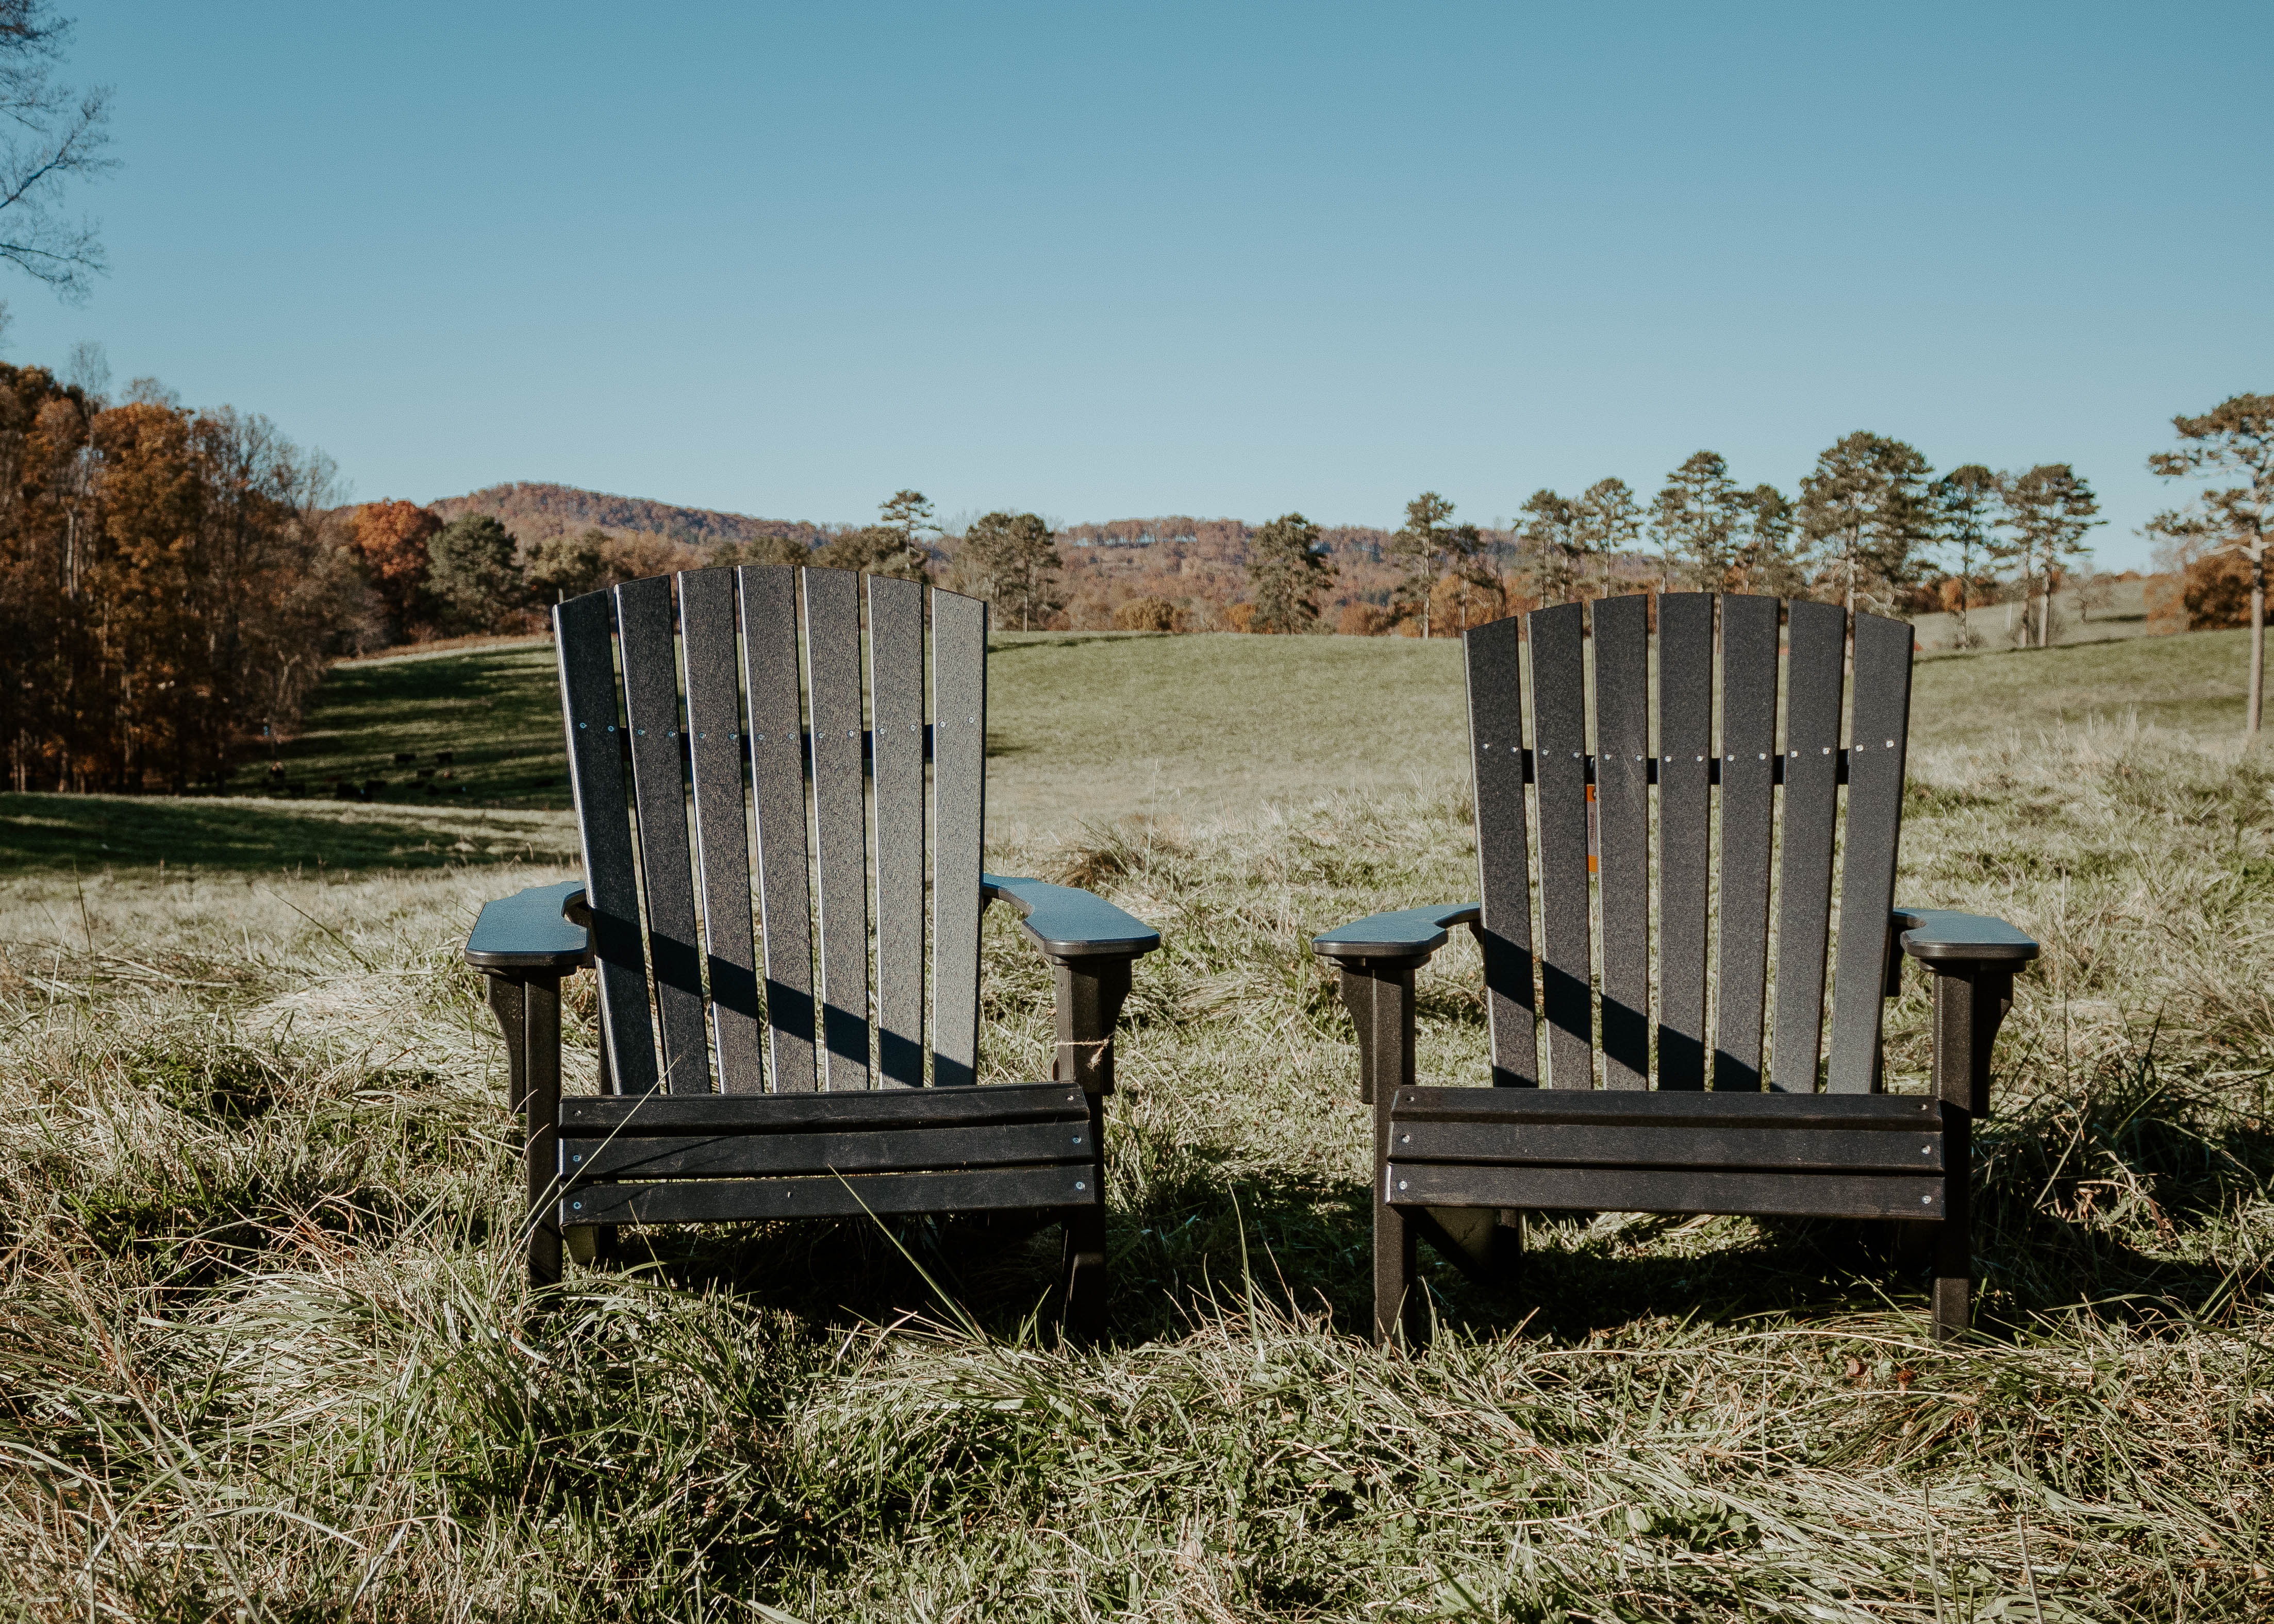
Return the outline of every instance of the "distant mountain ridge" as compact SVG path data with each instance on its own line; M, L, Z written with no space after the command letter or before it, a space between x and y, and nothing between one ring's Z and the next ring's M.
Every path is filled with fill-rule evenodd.
M794 538L813 546L825 538L821 526L803 522L766 519L730 512L691 508L568 486L557 483L515 481L425 504L446 523L468 515L486 515L495 517L525 544L598 527L618 534L658 536L699 547L775 537Z

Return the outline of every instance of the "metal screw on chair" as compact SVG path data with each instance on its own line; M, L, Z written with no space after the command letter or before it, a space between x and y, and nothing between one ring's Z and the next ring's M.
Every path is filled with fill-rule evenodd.
M1086 1190L1086 1182L1077 1180L1074 1185L1076 1192L1082 1192Z
M1405 1191L1408 1187L1407 1181L1401 1180L1398 1184L1397 1187L1401 1192Z
M1922 1205L1931 1205L1932 1199L1931 1195L1926 1195L1922 1197Z

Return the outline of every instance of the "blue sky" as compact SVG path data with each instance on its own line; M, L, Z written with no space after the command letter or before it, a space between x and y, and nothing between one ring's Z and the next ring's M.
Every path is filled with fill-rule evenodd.
M103 222L113 272L78 309L17 280L8 358L59 365L74 340L102 341L118 379L155 374L195 404L234 403L330 452L358 496L429 499L509 478L543 479L779 517L855 521L907 484L952 514L1013 505L1069 521L1175 512L1393 524L1412 494L1434 487L1480 521L1615 472L1645 494L1690 450L1720 449L1742 480L1793 487L1823 445L1856 427L1909 439L1937 465L2073 461L2105 496L2104 563L2142 561L2134 528L2170 495L2142 468L2174 414L2274 384L2264 66L2274 49L2268 6L755 6L159 4L84 8L71 71L116 86L118 176L79 195Z

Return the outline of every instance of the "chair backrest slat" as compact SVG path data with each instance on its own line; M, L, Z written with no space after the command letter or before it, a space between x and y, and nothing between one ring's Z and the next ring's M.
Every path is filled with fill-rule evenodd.
M1837 827L1840 731L1843 709L1847 615L1839 605L1795 600L1790 608L1788 632L1783 810L1778 876L1776 1011L1770 1060L1770 1086L1780 1092L1813 1093L1816 1088L1821 1049L1834 850Z
M626 791L613 639L614 604L610 595L593 592L555 609L556 636L572 789L580 827L602 1023L614 1086L624 1094L653 1090L657 1079L653 1026L640 920L638 889Z
M1713 755L1714 598L1706 593L1682 593L1659 598L1659 910L1660 946L1658 1041L1658 1087L1701 1090L1705 1084L1707 941L1710 878L1710 758Z
M856 573L809 568L802 572L811 737L812 793L817 855L824 1088L833 1090L866 1088L870 1082L869 921L862 744L863 714L859 646L860 607Z
M1834 987L1834 1005L1827 1086L1832 1091L1867 1093L1876 1088L1881 1008L1903 793L1914 632L1908 624L1876 615L1858 614L1854 622L1852 704L1841 896L1841 931Z
M680 742L681 710L670 577L650 577L616 588L627 722L630 729L633 774L650 959L659 1018L664 1085L668 1092L708 1092L709 1072L698 929L688 819L686 772Z
M1522 621L1510 616L1466 633L1466 674L1481 883L1480 941L1493 1056L1491 1079L1496 1086L1536 1086L1540 1077L1525 776Z
M925 930L923 587L914 581L868 576L872 738L871 788L877 897L877 1065L883 1081L912 1086L922 1084Z
M760 921L764 958L768 1075L776 1092L812 1091L817 1083L809 842L796 605L797 570L787 566L744 566L735 571L742 610L742 658L747 688L750 766L757 836Z
M1648 598L1637 594L1599 600L1593 608L1593 639L1596 756L1596 841L1600 937L1600 1021L1604 1086L1608 1088L1646 1088L1650 1074L1651 929L1649 658Z
M704 942L717 1075L725 1092L758 1092L763 1086L760 1011L751 921L750 860L741 745L742 729L734 575L717 568L679 575L681 663L702 892Z
M1756 1090L1760 1087L1770 891L1780 606L1776 598L1734 595L1722 598L1722 703L1721 831L1718 863L1720 926L1716 956L1714 1089Z
M937 1086L975 1083L979 989L978 927L982 904L979 889L983 823L985 689L987 605L981 600L936 590L931 593L934 716L934 942L933 1082Z
M1530 614L1544 1004L1548 1032L1548 1086L1560 1088L1591 1088L1593 1080L1593 961L1585 760L1584 607L1572 603Z

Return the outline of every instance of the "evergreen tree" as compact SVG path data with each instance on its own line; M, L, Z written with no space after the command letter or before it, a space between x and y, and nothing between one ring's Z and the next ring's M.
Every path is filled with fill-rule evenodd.
M903 555L902 568L872 573L887 573L920 580L930 579L930 553L929 542L940 535L940 527L934 522L932 504L919 492L904 488L880 505L880 528L892 531L897 538Z
M1764 482L1742 496L1742 525L1732 576L1722 590L1789 598L1800 590L1805 583L1794 553L1795 506L1776 486Z
M1289 513L1261 527L1250 539L1247 574L1254 611L1252 629L1268 633L1297 633L1309 630L1318 619L1320 595L1333 583L1337 573L1320 548L1320 529L1299 513Z
M1852 614L1861 601L1891 607L1895 592L1913 581L1934 538L1926 486L1931 470L1922 455L1903 442L1864 431L1848 435L1821 454L1812 472L1803 479L1796 515L1819 590L1837 594Z
M958 578L972 591L989 599L1007 621L1015 614L1020 630L1035 629L1062 606L1055 593L1058 571L1064 566L1050 531L1039 515L997 511L984 515L968 528L957 557Z
M2099 522L2097 501L2089 485L2067 463L2040 465L2001 480L2000 502L2010 537L2010 554L2020 564L2026 598L2037 603L2037 639L2039 648L2049 646L2055 573L2088 553L2082 539Z
M1533 594L1542 606L1562 603L1571 597L1578 579L1583 556L1583 532L1576 504L1551 489L1541 489L1528 498L1521 511L1525 520L1517 532L1520 547L1530 554Z
M1406 505L1406 523L1393 535L1388 550L1390 559L1402 568L1402 577L1392 596L1392 605L1404 617L1419 613L1424 639L1431 635L1431 602L1436 583L1445 570L1454 505L1434 492L1426 492Z
M1936 481L1929 492L1939 543L1954 552L1957 561L1959 642L1961 647L1975 646L1970 622L1970 596L1978 559L1986 562L1997 556L1997 539L1993 530L1998 518L2001 477L1980 463L1962 465Z
M441 610L446 630L460 634L498 630L527 601L526 587L516 558L516 540L495 517L486 515L466 515L448 523L428 542L428 587Z
M1584 491L1574 505L1577 545L1582 554L1600 560L1598 568L1606 568L1617 558L1639 550L1645 528L1644 513L1623 480L1614 477L1600 480Z
M1725 460L1716 453L1702 450L1693 454L1668 476L1651 508L1650 531L1661 556L1660 591L1672 590L1677 570L1692 583L1708 591L1721 590L1737 563L1747 500L1729 477Z
M2231 549L2249 563L2251 630L2246 733L2254 737L2260 730L2263 709L2267 553L2270 534L2274 534L2274 395L2237 395L2200 417L2175 416L2172 425L2183 443L2179 450L2151 455L2150 470L2166 478L2215 474L2240 475L2240 483L2202 492L2187 507L2157 514L2145 528L2173 543L2182 569L2199 548Z

